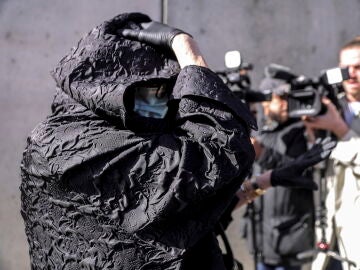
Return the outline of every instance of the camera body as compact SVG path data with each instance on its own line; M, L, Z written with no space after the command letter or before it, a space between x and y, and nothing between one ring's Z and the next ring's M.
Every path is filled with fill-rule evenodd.
M267 101L272 99L271 93L263 93L251 89L251 80L249 76L249 71L253 70L253 65L250 63L243 62L239 51L228 51L225 55L225 63L226 69L222 71L215 72L221 77L224 82L233 92L236 96L246 103Z
M294 118L299 118L303 116L315 116L320 115L326 112L326 108L322 105L322 97L326 96L336 105L338 104L337 97L340 84L345 80L349 79L349 75L348 68L334 68L323 71L319 77L313 79L300 76L291 73L289 68L274 64L270 64L266 71L270 77L283 80L290 84L290 91L288 95L288 109L289 117Z
M309 89L293 90L288 94L288 113L290 118L299 118L302 116L314 116L319 115L323 108L321 101L322 95L316 89L312 88L307 88Z

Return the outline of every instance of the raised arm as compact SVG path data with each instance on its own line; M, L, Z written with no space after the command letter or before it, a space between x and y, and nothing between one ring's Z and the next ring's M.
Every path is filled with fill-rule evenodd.
M172 45L172 48L174 52L181 67L182 68L188 65L196 65L205 67L209 67L208 66L195 40L190 36L186 34L179 34L174 37Z
M310 167L329 157L330 153L336 147L336 142L329 139L331 138L326 138L321 141L318 141L311 149L294 160L286 164L282 167L269 170L258 176L253 180L245 180L237 194L239 200L237 207L241 206L248 202L250 202L258 196L262 194L265 190L273 186L282 186L292 188L304 188L314 190L318 189L316 183L310 178L303 175L303 172Z
M142 29L138 30L130 29L122 29L119 33L125 37L161 47L164 49L170 49L174 52L181 67L182 68L188 65L196 65L206 67L208 66L203 56L200 51L196 42L192 37L192 36L181 30L155 21L141 23Z

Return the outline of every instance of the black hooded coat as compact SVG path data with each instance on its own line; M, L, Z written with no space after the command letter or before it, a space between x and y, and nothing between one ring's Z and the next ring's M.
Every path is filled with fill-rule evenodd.
M128 40L116 34L116 30L123 27L139 28L138 20L146 15L132 13L120 15L96 27L80 41L52 72L58 87L52 106L52 114L34 129L30 135L22 159L21 211L29 244L32 269L218 269L224 269L220 250L213 230L221 215L231 200L253 163L254 153L249 140L249 129L256 125L247 108L237 100L216 74L204 67L188 66L181 70L173 54L139 42ZM157 80L175 84L168 104L169 112L165 120L141 117L133 112L133 84Z

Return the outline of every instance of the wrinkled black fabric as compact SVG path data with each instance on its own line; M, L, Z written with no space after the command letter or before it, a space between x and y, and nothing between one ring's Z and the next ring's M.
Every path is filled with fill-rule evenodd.
M254 152L249 140L249 128L256 124L243 104L239 103L229 90L216 75L208 69L195 66L189 66L180 71L178 64L168 52L161 52L147 45L125 39L116 35L116 29L123 27L138 27L136 21L143 14L123 14L95 28L74 47L70 54L63 58L53 72L58 88L53 102L51 115L34 129L28 138L28 143L23 155L21 192L22 208L21 212L25 222L25 229L29 244L32 269L201 269L223 269L220 251L213 230L216 223L250 169L254 156ZM175 83L173 94L169 103L170 113L166 119L153 119L140 117L133 113L133 84L152 80L161 80ZM203 260L209 255L211 259Z

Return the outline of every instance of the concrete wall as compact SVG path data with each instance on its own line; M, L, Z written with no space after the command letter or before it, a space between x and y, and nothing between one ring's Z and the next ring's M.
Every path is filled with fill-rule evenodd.
M55 85L49 73L62 56L64 56L80 37L94 26L122 12L139 11L149 14L152 18L160 20L161 16L160 12L161 0L156 1L136 0L129 1L123 0L56 0L0 0L0 79L1 83L0 96L0 169L1 173L0 190L0 269L9 270L21 270L30 269L23 223L19 213L20 205L19 191L20 179L19 164L27 135L36 124L48 114ZM168 0L168 23L190 32L197 40L211 67L216 70L224 68L223 55L228 50L237 49L241 51L245 60L256 65L252 75L255 87L261 78L264 66L271 62L292 66L294 71L310 76L317 76L322 69L337 65L337 51L340 44L358 34L358 28L360 24L360 1L354 0L341 1L333 0L310 0L294 1L273 0L269 1L253 0L242 1L234 0L183 0L179 1ZM231 237L236 256L245 263L246 269L251 269L251 260L239 236L239 218L241 210L235 212L235 220L228 232Z
M352 0L347 1L327 0L292 0L288 1L278 0L250 0L242 1L236 0L210 1L206 0L188 1L181 1L169 0L169 22L189 31L196 37L212 68L219 69L224 67L223 56L226 51L235 49L240 50L245 61L254 63L253 80L256 87L263 73L263 68L271 62L291 66L294 71L311 77L319 75L320 70L332 67L337 64L337 50L344 42L359 34L360 12L360 1Z

